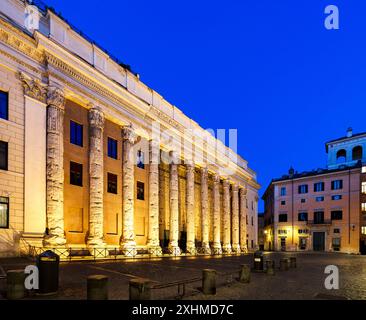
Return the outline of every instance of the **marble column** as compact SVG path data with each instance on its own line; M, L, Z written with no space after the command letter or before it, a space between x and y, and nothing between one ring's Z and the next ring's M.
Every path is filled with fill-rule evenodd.
M133 150L133 145L136 141L137 137L131 125L122 128L123 147L122 160L122 183L123 193L122 197L123 207L123 226L121 242L121 247L125 255L132 256L136 254L136 246L134 228L134 207L135 195L134 170L135 164Z
M156 255L162 255L162 250L159 241L159 170L160 150L160 146L159 142L154 140L149 140L149 154L150 152L149 161L149 212L148 233L148 237L147 246L151 254Z
M103 142L104 120L105 122L103 111L98 107L92 107L89 111L89 189L89 233L87 241L88 246L93 247L105 247L104 236L104 215L103 206L104 198L103 200L104 190L104 163Z
M195 177L194 179L195 168L192 163L186 163L186 205L187 225L186 223L187 229L187 243L186 245L187 249L187 253L192 254L196 254L195 241L195 225L194 202L194 189Z
M58 88L49 88L47 95L47 140L46 144L47 151L46 162L47 166L46 181L46 187L47 207L46 211L47 221L47 231L44 238L44 246L62 246L66 244L64 225L64 166L63 162L64 144L64 122L65 100L63 91Z
M220 178L218 174L214 175L213 197L213 206L214 210L213 217L213 250L215 254L220 254L222 253L221 242L221 214L220 216L221 207L220 202L221 204L220 197Z
M239 253L241 252L240 247L239 240L240 242L239 233L239 194L238 186L237 184L233 184L232 189L232 251L235 253Z
M170 215L169 248L171 253L175 255L180 255L181 251L178 244L179 232L179 198L178 175L178 158L176 152L171 152L171 158L172 158L170 166L170 191L169 189L170 197Z
M231 221L230 194L230 185L229 181L225 179L223 182L223 243L222 247L223 253L230 253L232 252L231 247Z
M201 216L202 246L201 244L202 248L204 254L211 254L211 251L209 243L209 218L208 195L208 171L205 167L201 169Z
M247 190L246 187L241 187L240 190L240 246L241 250L244 254L248 252L247 244L246 239L247 241L247 225L246 218L247 214L246 201Z

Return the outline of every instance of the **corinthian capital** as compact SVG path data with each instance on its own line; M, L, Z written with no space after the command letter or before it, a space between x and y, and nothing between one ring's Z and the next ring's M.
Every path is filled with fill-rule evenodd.
M61 88L54 87L50 87L48 88L47 97L47 104L50 105L55 106L61 109L64 109L65 103L65 98L63 90L59 89Z
M220 175L216 173L213 174L213 179L214 183L220 183Z
M19 75L20 80L22 81L22 85L24 89L24 94L32 98L40 101L44 103L46 103L47 94L46 85L41 82L40 80L31 78L31 77L23 72L20 72Z
M240 186L240 192L241 196L245 197L247 194L247 187L245 186Z
M89 111L89 120L90 126L95 127L102 129L104 128L104 124L105 120L104 114L100 107L94 106Z
M134 144L136 142L137 138L137 134L136 134L132 125L131 123L130 125L122 127L122 136L123 140L127 140L128 141L132 144Z

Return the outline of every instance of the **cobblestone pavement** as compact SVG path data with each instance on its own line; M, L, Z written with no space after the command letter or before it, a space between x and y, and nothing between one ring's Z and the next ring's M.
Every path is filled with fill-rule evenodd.
M248 285L237 282L238 272L242 263L252 263L253 255L233 256L220 258L214 257L197 257L165 258L150 260L128 261L82 262L60 263L60 289L58 295L48 297L32 296L31 299L86 299L86 279L88 275L101 274L109 276L109 299L128 299L128 284L130 279L138 277L148 278L155 284L164 284L180 280L185 280L202 277L202 269L208 268L217 270L217 294L213 296L204 296L200 291L201 282L197 281L186 285L186 294L183 299L279 299L283 300L294 299L366 299L366 256L362 256L331 253L265 253L265 260L269 259L274 260L278 269L280 257L297 256L297 268L286 271L276 270L275 276L270 276L263 273L251 273L251 281ZM325 290L324 281L326 277L324 270L327 265L335 265L339 267L340 285L340 290ZM11 269L21 269L34 262L24 259L0 259L0 265L5 271ZM178 290L177 286L160 289L153 289L152 294L154 299L176 299ZM0 280L0 295L4 296L5 280Z

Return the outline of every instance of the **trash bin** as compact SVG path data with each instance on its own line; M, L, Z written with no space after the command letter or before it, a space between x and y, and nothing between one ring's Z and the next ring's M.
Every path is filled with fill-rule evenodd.
M37 258L37 265L39 272L39 288L38 292L41 294L52 294L57 293L59 284L59 256L52 251L48 250L40 254Z
M261 251L256 251L254 254L254 271L263 271L264 269L264 261L263 252Z

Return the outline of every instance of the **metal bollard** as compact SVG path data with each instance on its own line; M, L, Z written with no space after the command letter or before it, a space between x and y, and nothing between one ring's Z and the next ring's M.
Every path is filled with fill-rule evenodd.
M297 266L296 257L290 257L290 268L296 268Z
M88 277L87 278L87 300L108 300L108 277L103 275L92 275Z
M239 281L242 283L249 283L250 281L250 275L251 270L250 269L250 265L246 264L242 264L239 276Z
M289 267L289 263L288 259L280 259L280 270L283 271L287 271Z
M202 288L203 294L208 295L212 295L216 294L216 270L210 269L204 269L202 275Z
M269 275L274 275L275 273L275 262L272 260L267 260L266 263L266 273Z
M129 282L129 300L151 300L151 291L150 280L146 279L139 278L135 279L131 279Z
M24 284L25 280L25 275L24 270L10 270L8 271L7 272L7 293L6 295L8 300L16 300L21 299L25 297L25 288Z

